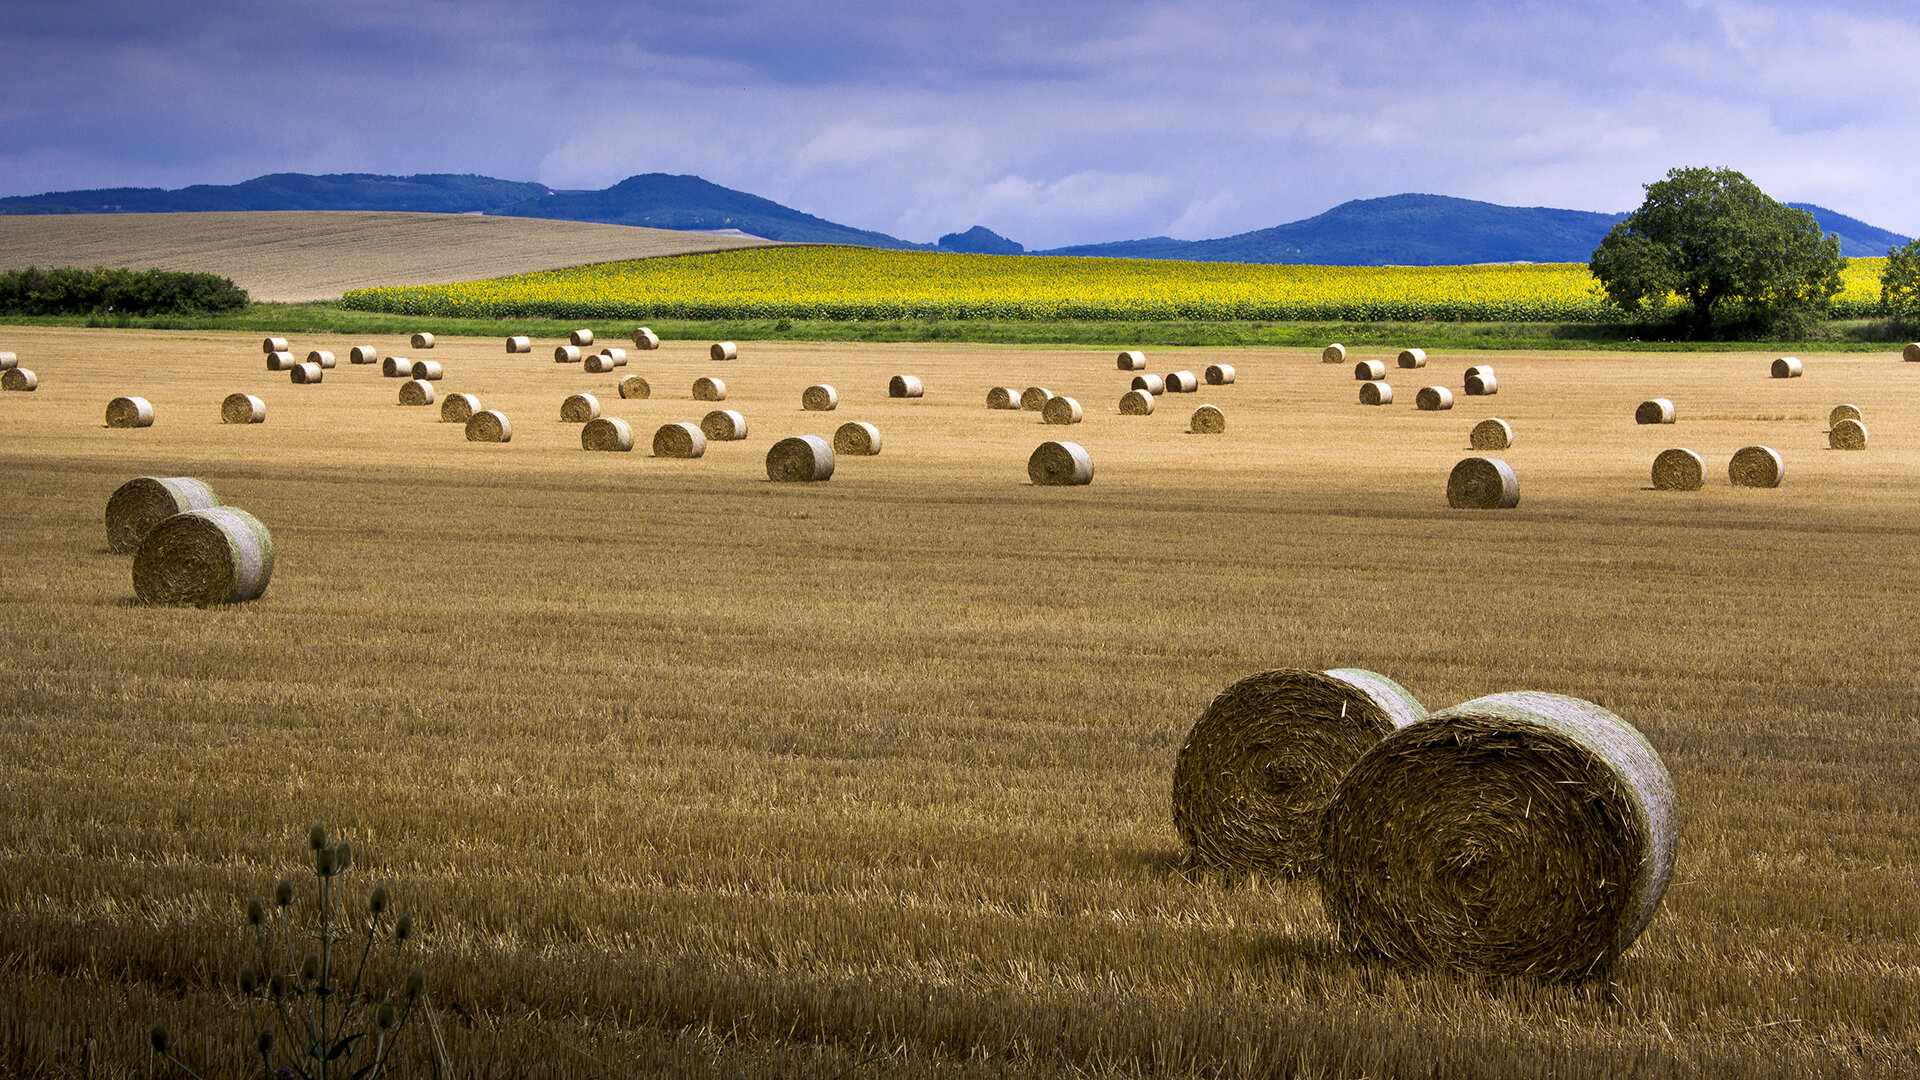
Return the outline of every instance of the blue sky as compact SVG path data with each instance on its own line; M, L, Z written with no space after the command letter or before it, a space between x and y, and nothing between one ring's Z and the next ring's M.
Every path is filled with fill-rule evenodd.
M449 0L80 0L60 5L4 0L0 28L10 63L0 103L0 195L86 187L231 183L269 172L472 172L566 188L599 188L639 172L693 173L836 221L923 241L980 223L1033 247L1166 235L1197 240L1293 221L1350 199L1418 191L1514 204L1622 212L1638 204L1642 186L1680 164L1736 167L1782 201L1809 201L1918 236L1920 9L1905 1L1841 0L1818 7L1778 2L1185 3L995 0L919 6L878 0L540 3Z

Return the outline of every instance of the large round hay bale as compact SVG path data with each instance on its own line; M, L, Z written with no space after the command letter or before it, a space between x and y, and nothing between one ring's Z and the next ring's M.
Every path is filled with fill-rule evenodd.
M1009 387L994 387L989 390L987 397L987 405L989 409L1008 410L1017 410L1021 408L1020 395L1019 391Z
M290 370L297 362L292 353L282 350L266 354L265 361L266 371L277 372Z
M648 351L658 349L661 340L656 333L647 327L636 327L631 336L634 344L637 349Z
M307 385L321 383L324 378L324 370L318 364L308 363L301 363L293 366L290 370L290 379L293 384Z
M1907 343L1902 350L1902 359L1907 362L1920 362L1920 343Z
M708 412L699 424L704 435L711 441L738 441L746 438L748 433L748 425L743 415L736 410L716 410Z
M769 450L766 459L766 469L770 480L776 482L810 482L825 481L833 475L835 464L833 448L821 437L809 434L781 439Z
M154 419L153 407L148 400L137 396L125 396L112 399L105 408L105 423L108 428L142 428L151 427Z
M1367 381L1383 380L1386 376L1386 368L1383 361L1375 360L1364 360L1356 363L1354 373L1356 380Z
M1441 411L1450 410L1455 402L1450 388L1438 386L1428 386L1419 390L1416 395L1416 408L1421 411Z
M692 400L708 402L716 402L725 400L727 395L726 387L723 381L712 377L701 377L692 384Z
M652 444L652 452L655 457L664 458L689 459L701 457L706 450L707 442L705 435L697 425L685 422L666 423L657 429Z
M710 347L710 358L715 362L736 360L738 355L738 347L733 341L713 343Z
M418 380L438 381L444 378L444 372L440 362L432 360L416 360L411 364L409 369L411 377Z
M621 379L618 385L620 397L624 399L644 399L650 397L650 385L644 377L637 375L630 375Z
M425 381L410 379L401 385L398 394L398 404L404 406L425 406L434 404L436 394L433 385Z
M271 354L275 352L284 352L289 351L290 347L289 341L286 337L270 336L263 339L262 348L264 354Z
M1029 458L1028 471L1032 483L1039 486L1074 486L1090 484L1093 477L1093 465L1090 455L1079 443L1061 441L1051 441L1040 444Z
M1463 379L1471 379L1477 377L1486 377L1491 376L1495 373L1493 369L1490 365L1475 365L1467 368L1464 373Z
M1804 366L1798 358L1792 357L1783 357L1773 360L1771 367L1771 377L1775 379L1781 379L1801 377L1804 372Z
M1197 392L1200 380L1191 371L1182 370L1171 372L1164 376L1166 392L1171 393L1190 393Z
M1829 414L1829 427L1842 421L1850 419L1864 422L1863 412L1854 404L1842 404L1834 407Z
M1166 393L1166 382L1163 376L1155 374L1142 374L1134 377L1130 382L1130 387L1156 397Z
M609 417L595 417L582 426L581 439L583 449L590 451L621 452L630 452L635 444L631 425L625 419Z
M830 385L816 384L803 391L802 400L803 411L833 411L837 405L837 391Z
M614 367L627 366L627 354L624 348L610 346L601 348L600 354L611 362Z
M1384 381L1379 382L1365 382L1359 389L1359 402L1364 405L1371 405L1375 406L1392 404L1394 397L1394 391L1392 386Z
M924 390L922 381L918 376L897 374L890 378L888 390L888 397L893 398L923 398Z
M1155 407L1156 400L1152 394L1140 389L1131 389L1123 395L1119 403L1119 410L1122 415L1146 416L1151 415Z
M1210 404L1200 406L1194 411L1190 420L1190 432L1196 434L1223 434L1226 428L1226 422L1222 410Z
M337 362L333 352L325 350L312 350L307 354L306 362L317 365L324 370L331 370L337 368Z
M1743 448L1733 455L1729 463L1729 477L1734 486L1768 488L1778 487L1784 476L1784 463L1779 454L1769 447L1756 445Z
M1705 471L1704 461L1698 453L1686 448L1671 448L1661 452L1653 461L1651 477L1653 486L1656 490L1695 491L1703 487Z
M411 335L410 346L415 349L431 349L435 347L435 336L429 332L418 332Z
M142 476L127 481L110 496L105 508L106 543L111 552L128 553L136 551L150 531L161 522L177 514L221 506L220 501L206 482L190 477L155 478Z
M1483 374L1469 374L1464 381L1464 393L1469 396L1491 396L1498 393L1498 383L1494 375L1490 371Z
M1670 777L1656 750L1632 726L1599 705L1554 694L1518 692L1491 695L1448 708L1387 735L1352 766L1323 815L1319 878L1325 910L1343 942L1386 959L1466 972L1557 981L1604 974L1647 926L1662 899L1674 862L1675 798Z
M587 393L575 393L564 399L560 409L560 418L563 423L584 423L600 415L600 405L596 397Z
M1322 363L1341 363L1345 361L1347 356L1347 351L1344 345L1336 342L1325 347L1321 354Z
M1052 391L1046 388L1037 386L1030 386L1021 393L1021 408L1026 411L1041 411L1048 400L1055 396Z
M1121 351L1117 356L1117 369L1123 371L1140 371L1145 369L1147 361L1144 352L1139 350Z
M476 395L465 393L454 393L446 396L440 408L440 421L446 423L457 423L464 424L475 413L481 410L481 405Z
M1470 448L1476 450L1504 450L1510 448L1512 443L1512 433L1510 425L1501 418L1489 418L1479 422L1470 432Z
M0 373L0 390L23 392L31 392L37 389L37 377L32 370L21 367L15 367Z
M18 367L18 359L16 353L9 351L0 351L0 372L14 369Z
M1675 424L1676 413L1674 405L1669 399L1657 398L1640 403L1635 409L1635 422L1640 425L1659 424Z
M505 443L510 441L512 436L511 427L507 417L498 410L482 410L473 414L467 421L465 427L465 439L474 442Z
M349 360L351 364L360 365L377 363L379 359L377 347L365 345L357 345L350 348L349 353Z
M1067 425L1080 423L1083 418L1083 410L1079 402L1071 396L1055 396L1048 400L1041 410L1043 423L1058 425Z
M1287 873L1308 871L1320 861L1321 814L1352 765L1387 734L1425 718L1427 710L1394 680L1361 668L1320 671L1276 669L1247 676L1219 692L1197 720L1178 753L1172 776L1172 817L1190 865Z
M531 353L532 345L530 337L523 335L516 335L505 338L505 346L507 354L518 354Z
M583 347L591 346L594 342L594 332L589 328L581 328L569 332L569 343L574 346Z
M1861 421L1854 419L1844 419L1832 426L1829 432L1829 447L1838 450L1865 450L1868 444L1868 433Z
M1207 367L1204 371L1204 380L1207 385L1216 386L1228 385L1235 382L1235 370L1232 365L1214 364Z
M398 356L387 356L381 360L382 376L389 378L412 378L412 361L407 358Z
M862 422L850 422L842 425L836 430L832 444L835 453L856 456L874 456L881 452L881 434L873 424Z
M251 601L261 596L270 584L274 563L273 543L266 527L253 515L233 507L218 506L179 513L157 524L140 543L132 565L132 580L137 599L146 604L203 606Z
M600 374L611 373L618 366L610 356L600 353L598 354L586 354L583 359L584 370L588 373Z
M223 401L221 408L222 422L229 424L251 424L264 422L265 414L265 406L263 400L255 396L242 393L229 394Z
M1422 348L1408 348L1399 352L1397 358L1398 367L1405 369L1411 369L1424 368L1427 364L1427 356Z
M580 363L583 358L583 353L579 347L571 345L562 345L556 347L554 351L554 363Z
M1519 499L1517 477L1510 465L1502 459L1474 457L1461 460L1451 471L1446 486L1448 505L1453 508L1488 509L1506 509L1515 507Z

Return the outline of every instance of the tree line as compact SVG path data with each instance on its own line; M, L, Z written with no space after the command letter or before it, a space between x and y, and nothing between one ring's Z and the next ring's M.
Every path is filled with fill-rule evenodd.
M138 316L232 312L246 306L250 297L228 277L205 273L152 269L138 271L122 268L29 267L21 270L0 272L0 315L79 315L109 313Z

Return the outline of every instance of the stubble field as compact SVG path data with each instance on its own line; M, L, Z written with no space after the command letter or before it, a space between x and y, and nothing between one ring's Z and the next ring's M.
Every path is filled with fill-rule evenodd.
M398 382L344 361L351 339L295 339L343 358L315 387L264 370L257 339L231 334L0 328L42 388L0 397L0 710L0 1074L162 1075L141 1053L149 1021L169 1020L188 1059L236 1075L250 1039L227 988L242 958L241 907L299 865L308 823L323 820L359 847L356 890L383 879L421 923L432 1001L460 1075L1900 1076L1920 1071L1920 719L1910 607L1920 576L1920 367L1890 353L1815 357L1800 380L1769 380L1767 355L1477 354L1389 374L1400 404L1360 407L1351 370L1303 350L1156 350L1151 371L1234 364L1237 383L1164 398L1151 418L1116 415L1127 380L1109 351L742 343L739 361L709 363L704 340L628 354L655 396L621 401L615 380L482 340L370 343L446 366L439 392L471 392L513 420L512 443L471 445L437 411L395 406ZM1504 689L1548 690L1597 701L1638 725L1667 760L1681 801L1678 866L1661 912L1608 981L1572 988L1495 983L1384 966L1339 949L1310 882L1183 873L1168 813L1169 775L1181 739L1215 692L1266 666L1367 667L1397 679L1432 709ZM115 487L135 475L196 475L273 529L278 563L264 599L228 610L152 609L134 604L127 558L106 553L100 513ZM1443 487L1475 421L1496 414L1514 425L1521 505L1505 513L1448 510ZM774 439L872 421L885 446L818 485L770 485L761 462ZM648 456L653 428L719 407L745 414L751 435L687 462ZM586 454L559 403L582 389L631 422L642 445L630 454ZM988 387L1037 385L1080 398L1089 418L1073 429L983 407ZM1026 455L1051 437L1082 442L1097 465L1088 488L1031 487ZM1501 394L1418 414L1413 390L1458 381L1469 362L1495 366ZM1787 480L1777 491L1730 488L1727 457L1753 442L1781 451ZM1709 464L1703 492L1649 491L1653 455L1690 446ZM1870 450L1827 451L1826 412L1843 401L1865 411ZM153 401L151 430L107 430L102 411L120 393ZM264 425L220 425L220 398L241 390L267 400ZM837 412L802 413L801 390L818 381L840 389ZM1635 404L1673 398L1678 425L1634 426ZM1226 411L1224 436L1183 433L1201 402ZM888 400L892 373L921 375L925 399ZM725 379L726 403L689 400L699 375Z

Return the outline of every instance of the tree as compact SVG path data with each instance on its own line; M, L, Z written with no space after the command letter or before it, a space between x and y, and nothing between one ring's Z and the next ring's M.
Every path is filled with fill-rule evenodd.
M1701 168L1673 168L1664 180L1647 185L1645 202L1608 233L1594 252L1588 266L1613 302L1630 312L1663 309L1671 296L1683 305L1677 317L1690 334L1708 334L1718 327L1735 331L1799 334L1827 310L1830 300L1842 287L1838 237L1825 237L1812 215L1777 202L1737 170Z
M1920 239L1916 239L1901 247L1890 249L1881 277L1881 296L1883 310L1898 324L1905 326L1920 326Z

